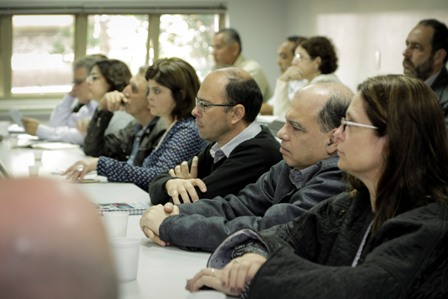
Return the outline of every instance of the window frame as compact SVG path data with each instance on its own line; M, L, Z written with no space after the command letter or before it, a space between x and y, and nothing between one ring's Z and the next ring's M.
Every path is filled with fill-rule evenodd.
M141 4L126 4L126 6L117 5L108 7L88 7L84 6L80 7L75 6L58 9L42 7L8 7L8 9L3 10L0 4L0 40L2 40L2 46L0 50L0 103L10 100L60 99L63 93L54 93L42 95L38 94L11 94L12 82L12 74L11 61L12 57L13 31L12 18L16 15L50 15L67 14L74 15L74 61L85 56L87 49L88 16L95 14L114 14L119 15L132 14L147 15L149 25L148 35L146 43L146 56L145 61L141 64L147 64L151 63L159 57L160 16L164 14L216 14L218 17L218 29L223 28L225 24L226 14L226 8L221 4L212 4L202 7L141 7Z

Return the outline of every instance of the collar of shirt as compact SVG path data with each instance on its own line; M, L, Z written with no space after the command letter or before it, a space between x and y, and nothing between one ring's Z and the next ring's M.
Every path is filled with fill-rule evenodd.
M433 84L440 73L440 71L430 77L426 80L425 79L425 83L429 86L431 86Z
M302 188L303 186L309 179L312 176L319 170L321 166L321 162L312 165L306 168L301 170L294 168L291 169L289 176L289 178L292 184L298 189Z
M261 132L261 126L255 122L253 122L246 128L231 140L223 146L221 148L216 142L210 149L210 154L214 159L216 151L221 150L227 158L228 157L234 149L240 144L245 141L253 138Z

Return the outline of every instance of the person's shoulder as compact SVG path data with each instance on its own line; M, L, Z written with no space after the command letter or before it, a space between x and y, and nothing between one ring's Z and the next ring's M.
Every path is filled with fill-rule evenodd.
M337 165L339 160L339 156L337 155L331 155L331 156L318 162L321 166L321 169L331 169L335 168L335 167L339 169Z

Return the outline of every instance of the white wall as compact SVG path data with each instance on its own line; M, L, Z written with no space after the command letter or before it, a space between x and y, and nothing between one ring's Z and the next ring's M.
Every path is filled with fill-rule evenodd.
M429 0L425 1L407 0L382 0L368 1L350 0L338 1L328 0L306 1L289 0L285 3L287 7L287 30L297 30L306 35L325 35L332 39L338 51L339 60L339 68L337 73L341 80L353 89L362 81L368 77L376 74L393 73L402 73L402 54L405 44L405 40L410 30L416 25L419 20L426 18L435 18L448 25L448 0Z

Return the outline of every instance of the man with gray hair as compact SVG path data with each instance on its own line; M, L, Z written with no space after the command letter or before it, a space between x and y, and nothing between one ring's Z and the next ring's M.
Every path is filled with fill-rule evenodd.
M344 116L353 94L350 89L339 83L315 83L299 90L296 94L286 115L286 123L277 135L281 142L282 161L275 165L258 179L256 183L248 185L236 195L228 195L211 199L202 199L195 203L174 206L170 203L151 207L145 212L140 221L141 228L146 235L161 246L172 244L185 249L194 250L212 251L229 235L240 228L251 228L258 231L290 220L301 215L317 203L345 190L347 185L341 180L342 174L337 165L337 141L333 139L333 134L340 125L340 120Z

